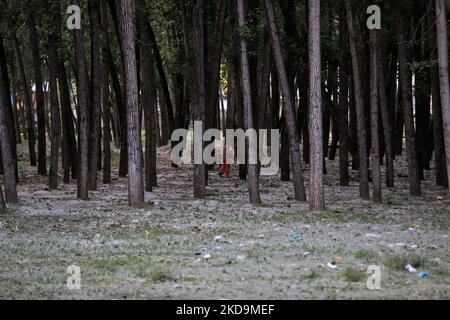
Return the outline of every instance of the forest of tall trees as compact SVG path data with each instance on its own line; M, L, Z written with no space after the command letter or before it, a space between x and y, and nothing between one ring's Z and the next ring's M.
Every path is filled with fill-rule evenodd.
M255 208L277 207L277 201L271 202L276 191L295 204L305 205L308 212L333 214L337 210L333 202L354 201L381 210L392 202L392 195L407 192L406 202L429 201L430 194L437 197L439 204L448 204L450 177L450 103L448 25L450 1L442 0L157 0L1 0L0 9L0 216L8 216L8 211L31 199L26 186L39 185L48 198L58 198L61 191L66 191L73 207L98 207L98 200L115 203L109 193L119 189L131 210L141 208L172 198L158 193L161 187L176 190L176 183L189 182L178 190L189 192L189 202L196 205L212 199L231 206L236 189L244 185L245 204ZM191 150L196 163L181 165L168 156L179 141L172 141L172 134L181 128L187 131L181 142L195 145L193 150L184 149L179 156L188 157ZM260 159L252 163L254 153L279 147L279 170L268 179ZM228 155L225 144L238 151L240 141L223 141L227 130L245 131L245 163L236 163ZM210 142L223 144L225 163L208 164L202 156ZM220 129L221 135L204 142L203 133L209 129ZM249 134L252 130L268 132L267 139ZM279 144L270 139L274 129L280 133ZM431 194L430 185L441 193Z
M299 201L309 200L312 211L325 210L324 176L327 172L327 161L333 161L339 147L340 185L348 186L348 169L357 170L361 198L382 203L382 175L380 167L385 166L386 188L395 188L394 158L405 152L407 159L410 195L420 195L424 170L436 169L436 184L448 188L450 141L450 114L448 80L447 14L445 1L377 1L298 1L294 0L234 1L223 0L212 2L196 0L170 1L23 1L7 0L1 8L1 109L2 165L6 202L17 202L18 165L17 144L27 141L29 162L41 176L48 174L50 189L57 188L62 174L64 183L78 182L78 199L89 199L89 190L97 190L98 172L103 172L103 181L109 184L112 167L111 150L117 149L120 155L119 176L129 176L129 205L138 205L144 202L144 191L157 186L156 147L168 144L173 130L190 127L191 120L202 121L205 129L280 129L282 133L280 166L282 180L293 180L295 198ZM194 170L193 197L203 198L212 167L196 163ZM259 204L258 169L255 165L241 166L240 177L249 181L250 203ZM304 161L310 165L309 198L306 197L301 151ZM78 6L79 11L66 10L70 5ZM369 194L369 188L373 183L373 198Z
M305 161L311 165L309 198L312 211L325 209L323 182L327 159L332 162L339 147L341 185L348 185L348 168L359 170L360 197L370 200L369 185L373 182L373 201L382 202L381 166L386 165L386 187L394 188L395 172L392 161L403 152L407 154L410 191L412 195L420 195L424 170L429 170L434 162L437 184L446 188L449 156L448 53L445 1L380 1L378 10L365 12L373 3L345 1L237 1L132 1L75 1L82 11L65 12L70 2L49 0L28 2L8 0L1 10L1 48L2 154L6 202L15 202L18 173L16 144L27 139L30 163L42 175L49 174L49 188L58 188L58 174L64 173L64 184L78 180L78 198L88 200L90 190L97 190L98 171L103 167L103 181L108 182L111 169L110 142L119 147L120 154L119 175L129 177L129 203L134 206L144 202L144 190L156 185L156 147L169 143L171 132L178 128L188 128L191 120L203 121L205 128L279 129L283 132L282 147L281 172L284 180L293 178L296 200L306 201L301 160L302 146ZM241 177L249 180L250 202L259 204L257 168L251 165L241 168ZM203 198L211 167L196 164L193 196ZM81 18L80 29L69 30L64 22ZM227 110L222 108L223 93L227 94ZM63 155L60 169L58 153ZM47 155L47 140L52 151Z

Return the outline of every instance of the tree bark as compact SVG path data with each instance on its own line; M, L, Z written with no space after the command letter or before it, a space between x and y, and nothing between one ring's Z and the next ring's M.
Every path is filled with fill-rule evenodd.
M38 35L37 33L35 20L32 12L30 11L28 15L28 20L29 36L31 47L36 88L36 104L37 116L38 138L38 173L41 175L47 175L46 158L46 143L45 110L45 104L43 88L42 70Z
M433 129L434 154L435 158L435 172L436 184L442 186L448 186L447 174L446 170L445 159L446 158L445 154L443 134L443 125L441 105L440 95L439 72L437 63L432 63L430 69L430 73L432 96ZM430 51L430 60L437 61L437 49L436 26L435 1L431 0L428 12L429 43Z
M57 73L57 63L58 59L57 55L56 38L53 33L49 35L48 44L48 59L49 81L51 120L51 153L50 158L49 181L49 190L57 189L58 185L58 165L59 151L61 136L61 120L58 96Z
M369 200L370 197L369 192L369 177L368 168L367 145L367 140L366 124L364 112L364 102L362 88L362 83L360 71L360 66L356 42L356 37L354 29L353 16L351 9L349 0L345 0L345 3L347 15L347 21L352 64L353 70L354 94L355 98L358 146L359 174L359 185L360 197L365 200Z
M393 135L392 130L392 122L388 108L385 73L383 55L383 51L381 43L381 33L377 32L377 43L376 47L377 51L377 69L379 93L379 105L381 113L384 137L386 156L386 185L389 189L394 187L394 164L393 143L392 139Z
M145 2L141 0L137 2L139 5L137 9L141 43L140 45L141 55L140 73L141 81L141 101L144 114L145 136L145 163L144 167L145 175L145 190L150 192L157 186L156 165L156 148L155 125L155 105L156 105L154 73L154 65L151 46L150 47L151 39L148 29L148 22L145 13Z
M204 47L205 43L204 30L204 15L205 5L204 0L195 0L193 4L193 15L194 33L193 37L195 57L195 65L196 87L197 92L195 96L196 108L195 112L193 114L194 121L201 121L203 130L205 127L205 106L206 102L205 73L205 52ZM206 173L205 165L203 161L203 151L202 154L201 159L201 163L194 164L194 198L205 198L206 194ZM198 146L198 143L201 143L202 139L194 135L194 148L199 148L203 150L203 145Z
M339 120L339 144L340 142L339 150L340 186L349 186L349 179L348 140L349 125L348 122L349 107L348 98L348 80L349 76L348 71L348 52L347 29L344 3L341 0L339 7L340 22L339 25L340 62L339 75L339 107L340 111Z
M77 190L77 197L82 200L88 200L89 184L88 176L89 130L89 98L88 77L86 71L85 50L83 30L74 29L75 46L75 50L77 66L76 70L77 76L77 83L78 105L79 112L78 116L79 140L79 162L78 169L79 167ZM80 6L80 0L74 0L74 4Z
M240 59L241 73L240 71L241 78L244 109L245 129L250 130L254 129L253 120L251 87L250 80L247 41L241 33L240 38ZM259 175L257 162L251 164L251 160L257 160L257 138L251 142L247 136L246 141L246 148L249 154L249 158L247 161L247 177L250 203L254 205L259 205L261 201L259 191ZM238 24L241 29L245 27L245 15L244 0L237 0L237 10Z
M440 90L442 113L444 132L444 137L447 171L448 184L450 187L450 96L449 87L448 64L448 42L447 15L444 0L436 0L436 17L437 39L438 56L439 68Z
M35 135L33 117L32 109L31 92L30 85L26 76L25 70L21 53L16 33L13 33L13 39L16 58L18 65L24 96L25 107L26 111L27 127L28 145L29 149L30 163L31 166L36 166L37 162L36 158L35 145ZM15 108L15 106L12 107Z
M381 204L382 202L381 176L380 159L379 125L379 87L384 84L378 82L378 46L379 46L377 30L370 30L370 91L371 101L370 105L371 111L371 138L373 185L373 202Z
M100 16L100 5L99 0L89 1L89 12L91 32L91 75L90 79L91 83L90 88L90 98L91 102L89 120L89 134L90 138L89 153L89 189L93 191L97 191L97 174L99 162L100 127L101 123L101 56L102 38Z
M310 211L321 211L325 210L323 178L324 147L323 138L323 117L322 98L321 75L321 63L320 26L320 0L309 1L309 32L308 30L309 38L308 44L309 52L309 125L310 144L311 148L310 153L310 194L309 205Z
M118 14L119 18L119 26L121 37L121 44L123 55L125 81L127 114L128 134L128 200L130 206L136 206L142 204L144 199L143 158L139 119L138 92L138 78L136 62L135 41L135 37L132 10L132 0L120 0L120 5Z
M2 106L0 109L0 137L1 155L3 168L6 203L17 203L18 199L17 197L16 180L15 167L12 142L11 138L12 134L11 123L7 110L11 108L11 104L9 88L9 82L8 78L6 60L3 43L2 35L0 35L0 103Z
M266 13L268 20L271 37L273 53L279 80L280 80L281 88L283 94L284 110L284 118L289 137L289 145L290 149L293 173L293 179L295 199L299 201L306 201L306 196L303 179L301 158L298 134L296 129L295 120L294 108L287 77L285 64L283 58L277 24L276 25L274 10L272 0L265 0Z
M399 75L399 81L401 88L402 99L404 118L406 137L407 156L408 164L408 175L410 194L414 196L418 196L421 195L421 184L419 176L417 154L416 149L415 136L414 121L412 105L412 98L411 79L408 75L408 62L404 22L403 21L403 17L399 15L398 20L397 33L398 31L399 59L399 66L400 70Z

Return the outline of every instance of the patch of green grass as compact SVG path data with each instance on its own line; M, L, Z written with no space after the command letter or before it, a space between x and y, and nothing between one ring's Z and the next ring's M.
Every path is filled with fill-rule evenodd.
M136 209L143 210L147 210L154 209L154 203L150 202L145 202L141 204L134 207Z
M355 258L362 260L369 263L371 262L375 262L377 260L378 256L378 255L375 251L363 249L359 249L361 250L356 251L354 255Z
M304 275L304 279L308 280L312 280L320 278L322 276L315 270L311 271L310 273L305 276Z
M423 266L425 262L424 258L417 255L412 255L410 256L390 256L385 259L384 264L389 268L393 270L401 271L405 270L405 266L409 264L413 266L415 268L419 268Z
M342 278L346 281L351 282L360 282L363 278L363 273L358 270L354 268L346 268L342 274Z
M176 279L171 268L165 265L158 265L153 268L147 276L146 281L148 283L161 283L175 281Z

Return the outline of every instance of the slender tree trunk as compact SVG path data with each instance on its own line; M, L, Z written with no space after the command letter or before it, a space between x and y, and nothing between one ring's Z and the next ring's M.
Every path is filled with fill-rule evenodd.
M443 133L443 125L440 95L439 74L438 65L437 63L433 63L430 68L430 73L432 96L433 129L435 164L436 185L447 186L447 175L445 161L446 156L445 155ZM435 10L435 1L431 0L428 12L429 42L429 46L431 51L430 56L430 60L437 61L437 51L436 47L437 43L436 34L436 16L434 12Z
M340 125L339 123L340 130L339 139L340 143L339 152L340 182L341 186L349 186L349 171L348 148L349 150L348 141L348 134L349 130L348 119L349 110L348 95L348 80L349 76L348 71L348 52L347 29L344 3L341 0L339 7L340 22L339 27L340 27L339 36L340 51L339 86L340 86L339 105L340 112L339 119Z
M9 203L17 203L18 199L17 196L15 166L15 158L13 154L13 144L11 138L12 134L11 122L7 110L11 108L11 103L9 89L9 83L7 71L6 59L4 51L2 35L0 33L0 105L3 105L0 109L0 135L1 157L3 168L5 192L6 201Z
M370 105L371 111L371 138L372 160L373 184L373 201L376 203L382 203L381 175L380 160L379 124L379 87L384 84L378 82L378 55L377 51L379 46L377 30L371 30L370 33L370 79L371 79L370 83L371 101Z
M35 137L34 125L33 118L32 110L31 91L26 75L22 57L16 33L13 33L13 37L15 53L19 69L24 95L25 109L26 107L27 123L28 145L29 149L30 163L31 166L36 166ZM15 106L12 107L15 108Z
M45 107L45 102L43 88L42 70L38 35L36 30L36 26L33 14L30 12L28 16L28 24L30 41L33 60L33 64L36 87L36 104L37 116L38 138L38 173L41 175L46 175L47 171L46 162L46 140Z
M49 176L49 190L57 189L58 185L58 163L61 132L61 123L60 110L58 98L57 71L57 63L58 59L57 55L56 38L54 34L50 34L48 41L48 59L49 81L50 100L51 110L51 150Z
M240 41L241 80L243 93L245 128L246 130L250 130L254 129L253 123L252 104L252 100L250 78L249 70L248 51L246 39L241 34ZM247 177L250 203L254 205L259 205L261 201L259 191L259 177L257 161L257 138L255 135L252 139L247 137L246 148L249 154L249 158L247 162ZM238 24L241 29L245 26L245 15L244 0L237 0L237 10Z
M121 43L123 55L126 93L127 118L128 130L128 198L130 206L136 206L144 203L143 155L142 150L142 143L140 134L138 96L138 78L136 62L135 41L134 27L132 9L133 9L132 0L120 0L120 8L118 13L121 38Z
M436 17L437 39L438 56L439 68L440 90L442 113L444 132L444 139L447 170L448 184L450 187L450 96L449 87L448 64L448 42L447 15L444 0L436 0Z
M310 211L321 211L325 210L323 178L324 147L323 138L323 119L322 100L321 77L321 62L320 29L320 0L309 1L309 40L308 44L309 52L309 122L310 146L311 146L310 155L310 193L309 205Z
M398 16L398 24L397 28L399 47L399 66L400 70L399 77L399 82L401 87L402 101L403 106L407 148L408 170L408 176L410 192L411 195L416 196L421 195L421 182L419 176L417 154L416 149L415 136L414 121L411 96L412 92L411 85L411 79L408 75L408 63L404 22L403 21L403 17Z
M360 66L356 42L356 37L354 29L353 16L349 0L345 0L350 47L353 70L354 93L355 97L358 142L359 178L359 185L360 197L365 200L370 199L369 190L369 177L368 168L367 145L367 140L366 124L364 112L364 102L362 88L362 82L360 72Z
M77 76L77 84L78 104L79 112L78 116L79 140L79 151L80 155L78 168L79 168L77 192L77 197L82 200L88 200L89 183L88 176L88 155L89 151L88 147L89 141L89 96L88 79L86 71L85 50L83 28L79 30L77 29L74 30L75 46L75 50L77 66L76 70ZM74 4L80 6L80 0L74 0Z
M145 135L145 163L144 167L145 175L145 190L151 192L153 188L157 186L156 167L156 150L155 127L155 106L156 102L155 91L155 83L154 65L152 57L151 40L148 29L148 22L146 17L144 8L146 8L144 1L138 1L139 5L137 9L141 43L140 49L141 63L140 78L141 76L141 102L144 113Z
M91 31L91 75L90 79L91 83L90 88L90 100L91 102L89 120L89 134L90 138L89 153L89 186L90 190L97 191L97 174L99 162L100 127L101 121L101 51L102 41L101 37L100 6L99 0L94 0L89 2L89 11Z
M393 143L392 139L393 135L392 130L391 120L388 108L387 96L386 89L386 83L383 58L383 52L381 38L381 33L377 32L377 43L376 47L377 51L377 68L379 92L379 105L381 113L382 119L384 137L386 156L386 185L389 189L394 187L394 166Z
M205 106L206 102L205 81L205 52L204 47L205 43L204 26L204 15L205 5L204 0L195 0L193 4L193 16L194 32L193 37L195 61L195 69L196 83L195 87L197 92L195 95L196 109L193 113L193 120L196 121L201 122L201 128L205 129ZM194 198L205 198L206 194L206 173L205 165L203 161L203 148L201 136L200 137L198 131L194 136L194 155L196 149L198 158L194 166Z
M6 207L4 195L2 190L1 183L0 185L0 214L2 214L6 212Z
M70 140L71 140L69 127L73 123L71 118L72 114L71 110L70 93L64 62L60 57L58 63L58 77L59 83L61 108L62 138L62 157L63 177L63 181L65 184L69 184L71 180L71 168L76 160L72 158L71 150L74 146L76 149L76 142L75 145L71 145Z
M306 196L302 173L302 165L299 142L297 130L296 131L294 108L286 72L286 69L282 54L280 40L278 32L278 28L276 23L272 0L265 0L266 13L268 19L272 43L273 54L283 95L285 123L288 131L292 165L295 199L299 201L306 201Z

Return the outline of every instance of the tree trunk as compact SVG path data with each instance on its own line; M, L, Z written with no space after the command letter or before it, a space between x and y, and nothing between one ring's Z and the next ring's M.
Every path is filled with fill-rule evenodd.
M77 191L77 197L82 200L88 200L89 181L88 180L88 156L89 148L88 150L89 140L89 96L88 79L86 71L85 51L83 29L75 29L74 31L76 59L77 65L76 71L77 75L77 82L78 106L79 112L78 116L79 140L79 167ZM80 6L80 0L74 0L74 4Z
M58 96L57 73L58 75L57 64L58 59L57 55L56 38L53 33L49 35L48 44L48 59L49 81L51 120L51 153L50 158L49 181L49 190L57 189L58 185L58 162L61 132L61 123L60 110Z
M440 92L444 133L444 137L447 171L448 184L450 187L450 94L449 89L448 66L448 42L447 15L444 0L436 0L436 17L437 39L439 70L440 88Z
M430 73L432 96L433 129L435 164L435 170L436 184L442 186L446 186L448 185L445 161L445 154L443 134L443 125L441 105L440 94L439 75L438 64L433 62L430 68ZM436 16L434 12L435 6L434 0L431 0L428 12L429 42L429 46L431 51L430 56L430 60L437 61L437 53L436 46L437 42L436 35L436 28L435 24L436 20Z
M381 33L377 32L377 43L376 47L377 51L377 69L379 92L379 105L381 113L382 118L384 138L386 155L386 185L389 189L394 187L394 166L393 143L392 139L393 135L390 114L388 108L385 73L383 56L383 52L381 38Z
M399 55L399 66L400 70L399 75L399 81L401 88L402 99L404 118L406 137L406 141L408 165L408 175L410 194L414 196L419 196L421 193L421 182L419 176L417 154L416 149L415 136L414 121L412 105L412 98L411 79L408 75L408 62L405 32L404 26L403 17L399 15L398 20L397 33L398 31Z
M309 40L308 42L309 54L309 126L310 144L311 148L310 153L310 193L309 205L310 211L321 211L325 210L323 178L324 147L323 138L323 116L322 99L321 76L321 57L320 34L320 0L309 1Z
M132 0L121 0L118 14L121 39L121 44L123 55L125 81L127 113L128 135L128 200L130 206L136 206L142 204L144 200L143 161L142 144L140 132L138 97L138 79L136 62L135 41L134 27L132 11Z
M151 40L148 29L148 23L144 8L146 8L144 1L139 1L139 6L137 10L140 35L141 42L140 49L141 62L140 66L141 88L141 101L144 114L145 136L145 163L144 167L145 175L145 190L150 192L157 186L156 165L156 150L155 127L155 111L156 99L155 95L154 66L151 45L150 47Z
M354 91L356 109L358 145L359 175L359 185L360 197L365 200L370 199L369 190L369 178L368 167L366 122L364 112L364 102L362 88L362 82L360 72L360 66L356 42L356 38L353 21L353 13L352 13L349 0L345 0L350 47L353 73Z
M9 82L8 78L6 60L3 43L2 35L0 35L0 103L2 106L0 109L0 141L4 180L6 202L11 203L17 203L18 199L17 198L16 179L13 149L13 144L11 138L12 134L11 122L7 110L11 108L11 103L9 89Z
M91 75L90 79L91 83L90 88L90 100L91 102L89 120L89 134L90 138L89 153L89 189L93 191L97 191L97 174L99 162L100 127L101 123L101 50L101 38L100 5L99 0L89 1L89 12L91 31Z
M38 138L38 173L41 175L46 175L47 171L46 164L46 145L45 104L43 88L42 70L39 46L39 41L34 18L33 13L29 12L28 19L29 36L33 60L33 64L36 88L36 104L37 116Z
M299 201L306 201L306 197L302 173L302 166L298 134L296 128L293 102L290 91L286 71L286 69L282 54L280 40L277 27L272 0L265 0L265 5L269 26L271 36L273 53L278 75L280 82L283 95L285 123L288 131L290 152L292 164L295 199Z
M373 183L373 202L381 204L382 202L381 178L380 157L379 127L379 87L385 83L378 83L378 46L379 46L377 30L370 30L370 37L370 88L371 104L370 102L371 114L371 139L372 161Z
M253 122L252 101L248 55L247 41L242 34L240 37L240 61L241 70L240 70L244 108L245 130L250 130L254 129ZM249 154L247 162L247 177L250 203L254 205L259 205L261 201L259 191L259 177L257 161L257 137L253 136L253 142L248 136L246 139L246 148ZM237 15L239 28L243 28L245 25L245 15L244 0L237 0ZM255 164L251 162L255 160Z
M339 107L340 111L339 120L339 144L340 142L339 150L340 186L349 186L349 171L348 148L349 150L348 141L348 131L349 133L348 122L349 107L348 98L348 80L349 76L348 71L348 52L347 31L345 11L344 3L341 0L339 7L340 22L339 23L339 36L340 52L339 85Z
M20 74L24 96L25 107L26 111L27 125L28 147L29 147L30 165L32 166L36 166L35 135L33 117L32 109L31 92L30 86L26 76L25 70L21 53L16 33L13 33L14 48ZM15 108L15 106L12 107Z

